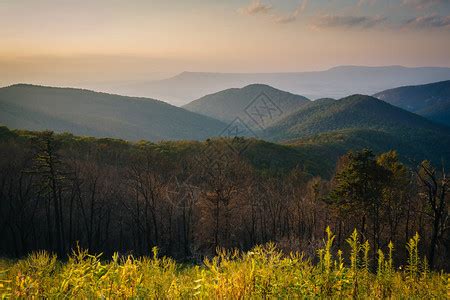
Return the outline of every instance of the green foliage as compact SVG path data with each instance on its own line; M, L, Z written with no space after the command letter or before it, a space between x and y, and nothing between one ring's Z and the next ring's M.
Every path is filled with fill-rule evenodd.
M330 195L330 200L334 201L338 204L346 206L353 210L361 211L366 214L370 214L369 210L374 206L379 204L380 199L383 186L388 180L390 175L388 171L380 166L376 161L374 154L369 150L366 149L356 153L350 152L342 167L334 178L335 186Z
M157 155L169 161L186 163L199 155L204 154L206 147L212 146L229 154L234 154L229 148L233 144L233 140L224 138L211 138L209 142L187 141L162 141L155 143L147 141L130 142L118 139L77 136L67 133L58 134L54 133L51 137L61 150L74 156L79 155L88 155L94 150L100 152L102 157L109 158L104 162L115 160L121 156L120 164L128 164L127 158L137 153L148 152L155 156ZM262 173L270 175L284 176L299 166L305 174L310 174L328 176L334 167L335 162L332 158L329 164L322 164L319 156L309 151L290 145L278 144L255 139L244 139L246 147L241 156ZM25 147L29 147L30 141L37 140L47 132L15 130L10 130L6 127L0 127L0 141L9 142L13 140L20 142Z
M354 277L357 273L358 267L360 262L359 261L359 254L361 250L361 244L360 244L357 230L355 229L350 237L346 240L349 245L351 250L350 255L350 260L351 266L350 264L350 269Z
M346 266L340 249L335 259L333 248L334 234L327 227L324 248L317 250L320 262L316 265L299 253L284 254L271 243L264 246L258 246L248 252L230 251L218 249L216 256L205 260L202 266L179 264L169 258L159 258L157 248L152 249L153 256L138 258L116 254L108 261L101 260L101 255L91 255L85 250L76 248L66 263L56 262L56 257L45 252L39 252L16 262L0 260L0 293L1 297L24 298L132 298L169 299L194 298L198 299L297 298L391 298L395 299L414 298L448 298L450 283L450 275L443 273L434 273L426 270L421 277L411 276L412 272L417 273L418 255L417 248L418 236L412 237L407 248L411 251L407 271L395 270L392 266L392 257L393 245L389 244L389 254L387 262L382 251L378 250L378 266L376 274L370 272L366 261L368 245L360 245L357 231L347 240L351 247L350 265ZM359 258L363 264L358 268Z
M382 250L383 249L378 249L378 258L377 273L379 276L386 277L392 276L393 272L395 271L393 265L393 252L394 246L392 242L391 241L388 245L388 256L386 260L386 258Z
M409 274L412 278L417 277L419 273L420 263L418 245L420 239L418 233L416 233L415 236L410 239L406 246L408 253L408 260L407 269L409 273Z
M363 269L366 274L369 272L370 264L369 251L370 253L370 245L368 241L367 240L363 243L362 247L363 255L363 266L362 264Z

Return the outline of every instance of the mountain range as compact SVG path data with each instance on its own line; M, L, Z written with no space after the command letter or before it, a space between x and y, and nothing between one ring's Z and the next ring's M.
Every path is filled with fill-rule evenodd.
M391 104L425 117L436 122L450 126L450 80L423 85L411 86L407 86L386 90L375 94L374 97L376 97Z
M133 141L145 139L153 141L166 140L200 140L220 136L237 118L250 127L254 137L271 142L258 144L258 152L266 153L268 160L283 159L281 155L272 152L274 143L288 145L294 151L289 160L293 164L293 157L301 158L303 164L317 164L311 170L325 170L322 174L332 172L337 158L348 151L367 147L379 152L397 149L403 161L413 163L427 158L439 164L450 159L450 127L437 123L436 115L416 114L429 111L443 112L443 121L449 114L437 108L447 103L448 81L417 87L407 87L376 93L375 97L357 94L336 100L327 98L311 101L305 97L280 90L264 84L254 84L241 88L229 89L199 98L181 108L154 99L121 96L78 89L45 87L21 84L0 89L0 123L14 129L42 130L49 129L58 132L70 132L76 135L118 138ZM256 117L264 118L264 124L260 123ZM258 155L255 151L253 158L258 160Z
M215 93L232 88L241 88L256 83L269 85L275 88L296 94L300 94L312 100L329 97L334 98L341 98L355 93L371 95L380 91L400 86L424 84L450 79L450 68L427 67L411 68L399 66L373 67L357 66L341 66L322 71L282 73L220 73L198 72L184 72L167 79L152 81L141 81L118 83L100 86L104 91L126 95L150 97L167 101L177 106L181 106L206 95Z
M373 129L402 134L402 136L413 136L418 134L420 130L427 131L432 131L436 133L447 133L450 129L435 123L413 113L408 112L371 96L359 95L354 95L338 100L328 100L314 101L298 109L298 110L272 125L265 132L267 137L278 140L286 140L300 138L337 130L350 129Z
M161 101L145 98L127 97L78 89L49 87L20 84L0 89L0 123L12 128L34 130L41 130L50 129L60 133L66 131L78 135L86 135L98 137L111 137L135 141L143 139L152 140L204 139L218 134L226 125L220 121L176 107Z
M445 158L450 158L450 128L435 123L425 118L389 104L373 97L362 95L354 95L338 100L326 99L312 102L303 106L298 110L285 118L275 123L265 130L263 136L269 140L297 146L318 153L324 153L323 158L333 158L332 164L341 155L352 149L370 148L378 152L383 152L396 149L404 161L412 163L425 159L429 159L435 162L439 162Z

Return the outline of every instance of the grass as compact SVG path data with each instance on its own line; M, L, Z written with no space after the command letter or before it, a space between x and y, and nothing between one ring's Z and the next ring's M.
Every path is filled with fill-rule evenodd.
M418 235L414 236L406 246L410 254L405 266L396 269L392 260L394 247L391 243L385 253L379 249L377 262L371 262L369 258L370 246L367 242L361 242L356 230L347 241L351 250L348 258L344 259L342 251L333 249L334 235L328 227L323 248L317 250L317 261L313 262L299 253L282 254L273 243L256 247L251 251L247 252L219 250L214 258L206 259L202 265L182 265L169 258L159 258L155 248L151 257L135 258L131 256L121 257L116 254L109 261L102 260L100 255L91 255L85 250L77 248L64 263L48 252L38 252L18 261L0 260L0 294L2 298L163 298L176 299L180 298L217 299L302 298L421 298L450 299L450 275L445 273L430 272L425 259L420 259L417 249L419 241Z

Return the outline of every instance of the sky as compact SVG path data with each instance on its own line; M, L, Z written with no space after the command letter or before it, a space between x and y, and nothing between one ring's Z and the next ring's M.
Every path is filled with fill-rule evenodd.
M96 1L42 0L0 0L0 86L17 82L67 83L148 80L166 77L184 71L235 72L287 72L321 70L340 65L368 65L441 66L450 67L450 0L242 0L209 1L205 0L100 0Z

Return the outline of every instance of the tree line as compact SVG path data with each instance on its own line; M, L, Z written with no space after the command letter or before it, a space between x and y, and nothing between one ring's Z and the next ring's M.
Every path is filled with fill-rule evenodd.
M45 249L55 252L63 259L77 244L94 252L146 255L156 245L163 254L182 260L195 260L207 255L213 255L218 247L247 250L256 245L274 241L284 251L299 250L311 257L315 256L314 249L323 242L325 228L329 225L336 234L336 247L346 248L345 238L356 228L364 239L372 242L374 259L378 249L385 249L391 240L395 245L404 245L417 231L422 238L421 246L432 268L449 268L450 257L449 185L447 172L426 161L412 167L402 164L394 150L377 155L367 149L348 153L338 160L334 174L330 179L309 174L301 165L292 165L290 169L258 168L239 150L245 141L220 139L202 142L140 143L132 144L116 140L85 138L77 138L70 135L55 135L52 131L4 136L0 140L0 256L20 257L36 250ZM406 256L406 249L397 249L396 256Z

